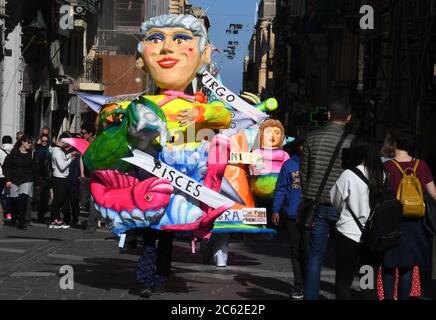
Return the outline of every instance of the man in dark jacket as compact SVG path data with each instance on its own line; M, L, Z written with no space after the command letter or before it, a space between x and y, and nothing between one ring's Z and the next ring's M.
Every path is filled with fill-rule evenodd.
M50 140L48 135L43 134L39 140L40 144L37 144L35 150L35 158L37 170L37 184L39 188L38 216L38 223L44 223L44 217L48 209L49 196L50 192L51 166L51 162L49 146Z
M303 153L301 165L302 195L303 199L314 199L320 186L335 149L345 130L345 126L351 119L351 107L345 102L338 100L334 100L329 105L329 121L326 127L314 131L308 134L307 138L303 146ZM330 232L334 231L338 216L336 209L332 207L329 195L329 191L343 171L342 160L343 149L349 147L353 138L353 135L348 135L343 144L335 161L319 200L320 204L315 213L314 224L314 228L311 233L310 245L307 263L305 284L304 289L304 299L311 300L315 300L319 298L319 288L320 284L321 268Z

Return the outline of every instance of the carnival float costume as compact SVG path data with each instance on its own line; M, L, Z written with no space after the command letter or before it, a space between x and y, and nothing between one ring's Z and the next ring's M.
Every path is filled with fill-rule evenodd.
M141 57L136 64L150 74L160 89L157 95L136 95L121 97L100 97L97 122L97 136L89 146L85 142L74 139L67 142L84 152L84 164L93 172L91 179L91 189L97 208L113 233L118 235L130 229L148 227L161 230L176 231L193 231L195 236L202 237L209 233L216 218L235 205L235 201L219 194L230 151L230 134L212 134L217 131L229 128L232 118L229 106L218 100L208 100L202 92L191 95L185 92L195 77L202 74L210 62L211 47L207 40L207 33L200 21L193 16L173 15L164 15L152 18L141 26L142 40L137 47ZM198 196L205 190L214 203L214 207L206 200L199 201ZM151 160L151 168L144 168L143 163ZM260 111L261 120L268 116ZM249 125L257 123L250 119ZM87 103L95 108L96 103ZM155 172L160 170L160 176Z

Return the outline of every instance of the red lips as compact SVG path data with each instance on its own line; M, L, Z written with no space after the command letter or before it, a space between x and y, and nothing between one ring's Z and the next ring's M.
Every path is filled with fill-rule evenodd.
M158 64L163 68L170 68L177 64L179 61L179 60L172 58L166 57L168 58L161 59L163 60L158 61Z

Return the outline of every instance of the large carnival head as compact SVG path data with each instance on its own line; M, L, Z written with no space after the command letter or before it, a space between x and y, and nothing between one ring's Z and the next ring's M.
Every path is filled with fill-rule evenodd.
M279 120L270 119L265 121L261 124L259 129L260 135L260 143L262 148L269 149L280 149L283 147L283 143L285 136L285 130L283 126Z
M190 15L180 15L168 14L151 18L149 21L143 23L141 27L142 40L138 45L138 51L141 57L138 60L138 66L144 69L149 73L161 90L169 90L184 91L195 77L197 73L203 72L211 59L211 47L208 41L207 32L200 20Z

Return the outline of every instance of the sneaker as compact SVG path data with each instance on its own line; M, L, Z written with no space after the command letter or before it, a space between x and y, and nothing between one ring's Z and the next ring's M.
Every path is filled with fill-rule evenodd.
M296 290L291 293L290 297L295 300L302 300L304 297L303 291L301 290Z
M65 229L70 228L70 225L66 224L63 220L61 220L59 226L59 228L61 228Z
M11 221L12 219L12 214L11 213L7 213L5 216L5 221Z
M215 254L213 258L213 259L215 263L216 267L223 268L227 267L227 255L223 253L223 251L222 250L218 250Z
M152 288L152 293L159 295L161 295L165 294L165 289L163 285L159 285L161 286L156 286Z
M151 297L153 293L151 289L149 288L144 288L141 290L139 295L142 297L147 298Z
M57 220L55 220L51 222L49 226L50 229L58 229L59 227L59 221Z

